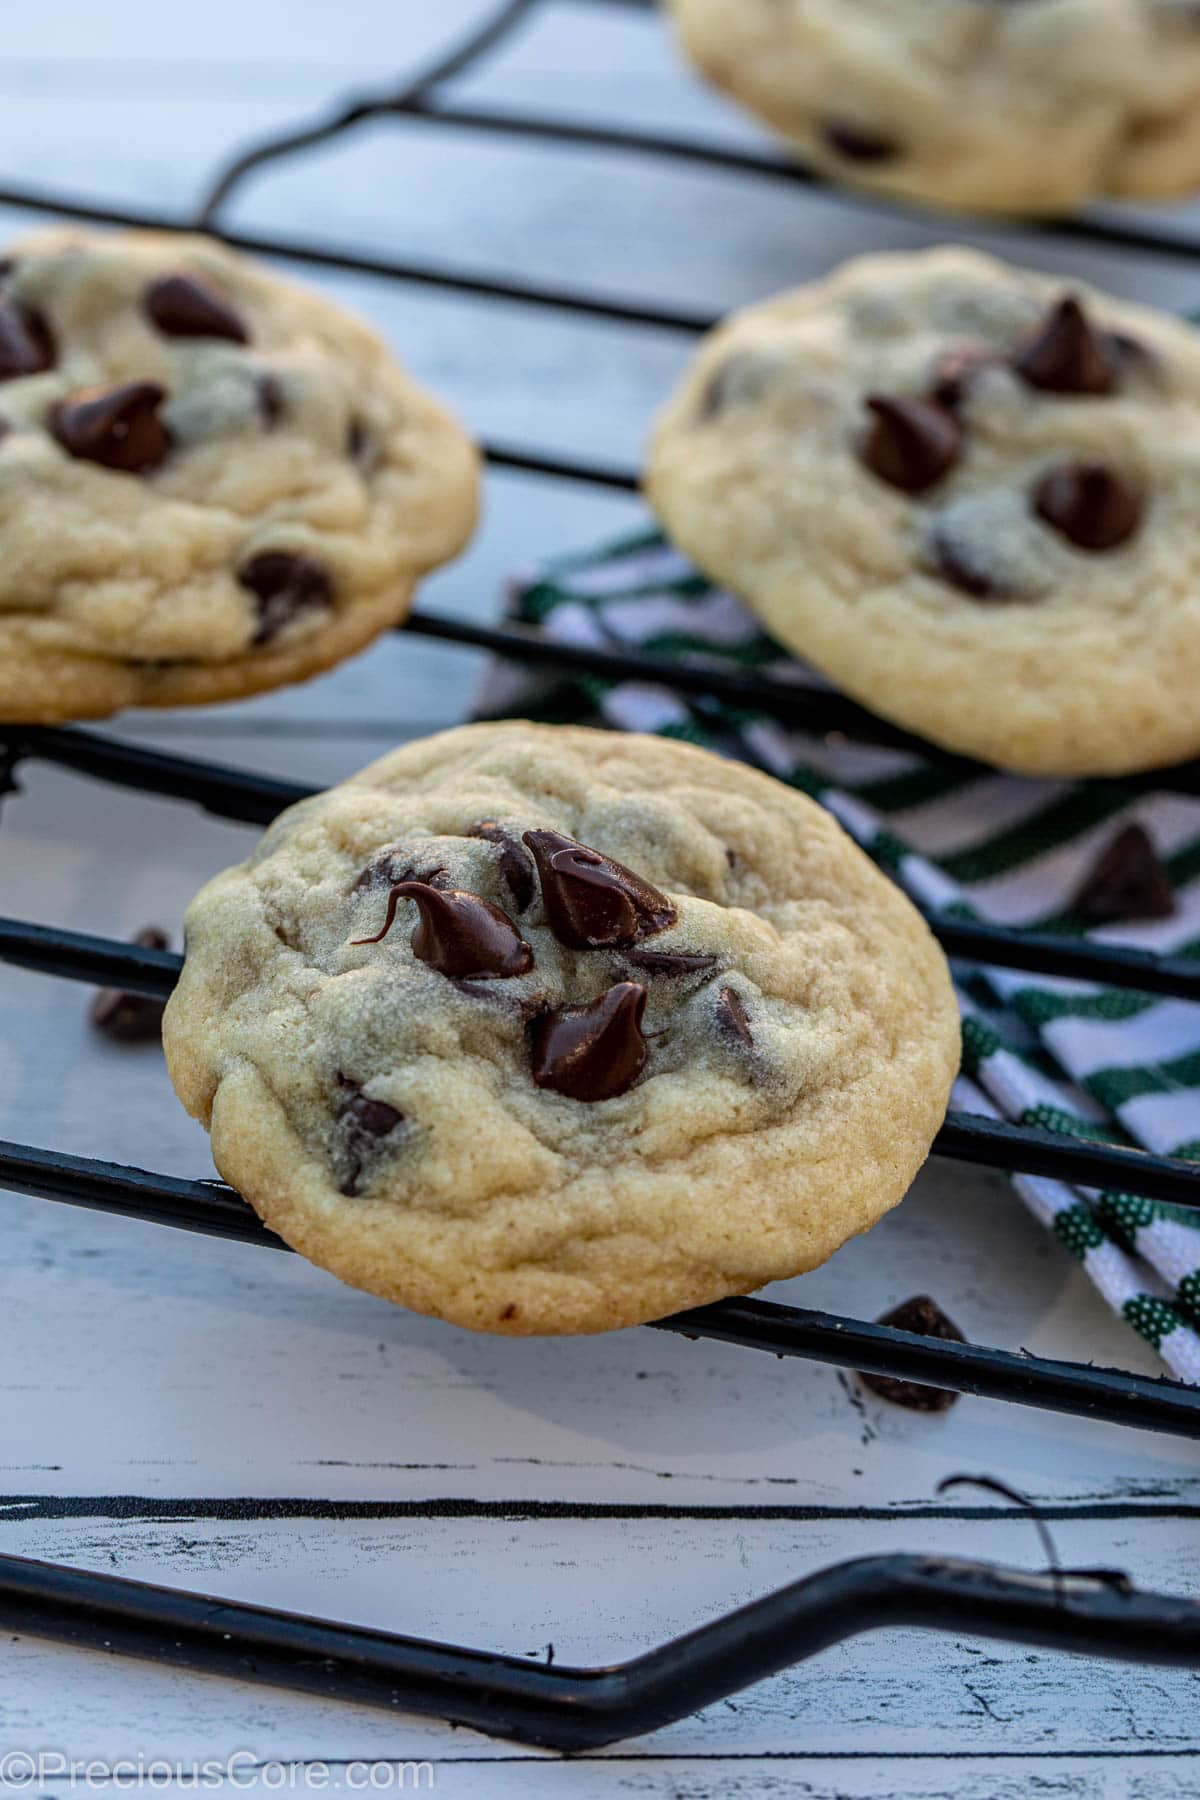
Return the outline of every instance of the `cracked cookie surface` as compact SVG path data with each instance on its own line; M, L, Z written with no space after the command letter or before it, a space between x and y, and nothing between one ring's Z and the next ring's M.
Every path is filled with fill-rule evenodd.
M1150 310L960 249L859 258L820 282L738 313L708 338L658 422L649 455L647 494L674 541L708 573L744 598L776 637L878 713L945 747L1022 773L1117 774L1174 763L1200 752L1200 339L1191 327Z
M0 720L34 722L102 716L124 706L193 704L236 697L312 675L356 651L403 618L419 575L457 552L471 531L476 509L476 453L461 428L399 368L382 342L361 321L319 296L294 287L210 239L162 234L103 235L72 230L45 233L14 245L0 267Z
M653 738L517 723L470 726L411 744L279 818L249 861L212 880L188 910L186 966L163 1025L169 1072L184 1105L210 1128L217 1168L293 1246L349 1282L469 1327L511 1333L599 1331L656 1317L812 1268L902 1198L942 1119L959 1051L958 1015L943 956L914 908L816 804L768 777L690 746Z
M1045 213L1065 212L1096 193L1144 199L1187 193L1200 184L1200 11L1192 0L670 0L682 46L707 79L752 109L799 149L805 161L838 181L950 207Z

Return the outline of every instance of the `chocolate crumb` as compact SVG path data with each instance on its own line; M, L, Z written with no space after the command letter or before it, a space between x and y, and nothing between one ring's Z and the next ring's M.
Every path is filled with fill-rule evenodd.
M116 988L102 988L95 994L88 1008L88 1019L92 1027L113 1041L130 1044L161 1041L161 1024L166 1001ZM137 933L131 942L140 947L164 951L170 948L169 936L158 927L148 926Z
M967 1341L957 1326L930 1296L923 1295L912 1297L881 1317L878 1324L930 1338L963 1343ZM867 1388L889 1403L917 1412L937 1413L947 1411L960 1397L956 1392L896 1378L859 1371L858 1378Z
M1072 899L1072 909L1091 924L1118 923L1174 917L1178 904L1170 879L1149 835L1141 825L1133 821L1121 829L1102 851Z

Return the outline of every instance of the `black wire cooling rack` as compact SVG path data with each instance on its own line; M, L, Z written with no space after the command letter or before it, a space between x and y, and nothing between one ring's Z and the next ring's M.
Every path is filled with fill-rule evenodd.
M1200 1667L1200 1603L1135 1590L1118 1571L1022 1572L954 1559L892 1554L836 1564L621 1666L578 1669L358 1628L25 1559L0 1556L0 1619L8 1629L350 1701L421 1712L531 1743L567 1750L595 1747L663 1725L857 1633L902 1624L1155 1664ZM642 304L569 287L496 280L424 263L350 253L316 242L222 232L221 207L237 185L270 160L314 148L371 118L417 119L451 132L500 135L706 166L753 178L814 185L819 179L789 160L648 131L584 126L522 111L453 107L441 95L448 82L478 64L534 15L577 0L506 0L446 56L395 92L350 101L317 122L251 147L230 162L196 215L183 218L105 206L56 192L0 188L0 205L100 224L217 231L236 247L319 269L345 271L615 322L699 333L716 321L695 311ZM1174 1435L1200 1439L1200 1390L1178 1382L950 1341L756 1299L735 1298L659 1321L651 1328ZM862 741L909 747L971 769L832 692L762 675L550 642L528 627L470 625L418 610L401 629L514 659L734 701L815 732L838 731ZM21 764L41 760L101 782L194 804L223 819L262 825L310 790L286 781L120 743L90 731L0 726L0 796L15 790ZM234 1191L217 1181L181 1179L14 1143L0 1143L0 1187L275 1249L287 1249ZM1083 1142L1043 1130L952 1112L933 1146L938 1156L1200 1207L1200 1165L1131 1148ZM950 956L1200 1001L1200 962L931 916L929 922ZM179 974L178 956L23 921L0 919L0 960L59 977L166 997ZM1167 229L1093 218L1029 225L1054 237L1166 257L1200 258L1200 242ZM494 442L484 447L491 466L633 492L636 473ZM1118 784L1132 795L1150 789L1200 794L1200 762ZM586 0L587 4L648 10L654 0ZM845 202L870 208L880 203L847 192Z

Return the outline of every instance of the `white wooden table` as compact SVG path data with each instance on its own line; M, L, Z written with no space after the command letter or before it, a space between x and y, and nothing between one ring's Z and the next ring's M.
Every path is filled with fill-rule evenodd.
M968 1400L940 1419L892 1411L830 1370L642 1332L554 1344L479 1339L347 1290L302 1261L5 1195L0 1382L0 1549L535 1656L592 1662L623 1656L826 1562L882 1548L940 1549L1041 1566L1029 1520L1002 1505L937 1501L937 1481L958 1469L998 1473L1049 1507L1063 1561L1124 1566L1140 1583L1195 1593L1200 1471L1194 1445ZM279 1788L278 1764L326 1763L337 1787L357 1760L428 1760L438 1792L458 1796L752 1796L1182 1800L1200 1790L1200 1678L895 1632L861 1640L647 1739L567 1762L470 1733L14 1638L0 1659L0 1751L49 1749L74 1758L222 1759L243 1752L228 1786ZM938 229L765 182L391 122L255 181L230 213L238 227L439 258L476 271L584 280L606 290L717 310L819 271L857 248L934 241ZM0 177L136 206L184 209L230 145L416 65L480 12L479 0L217 0L191 8L148 0L5 7L0 70ZM679 334L617 327L342 276L327 287L372 316L412 366L484 434L628 464L688 347ZM997 1179L943 1163L930 1168L898 1215L779 1296L868 1317L928 1287L976 1340L1147 1369L1154 1366ZM250 844L247 830L32 766L0 829L0 911L121 936L152 920L174 927L195 887ZM179 1173L209 1173L207 1141L173 1101L156 1049L118 1049L88 1033L81 989L0 971L0 1135ZM310 686L203 713L127 716L113 728L131 739L324 784L399 741L463 717L480 667L469 653L392 640ZM563 0L462 92L585 118L670 124L753 145L756 132L691 83L650 14ZM512 565L636 521L635 502L571 485L496 474L475 548L423 595L441 609L488 617ZM1189 267L1007 238L1012 253L1183 307L1200 301Z

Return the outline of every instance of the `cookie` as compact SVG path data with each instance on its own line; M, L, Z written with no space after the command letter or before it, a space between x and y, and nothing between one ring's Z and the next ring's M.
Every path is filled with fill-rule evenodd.
M708 79L756 112L799 150L806 163L835 179L891 195L956 208L1061 214L1095 193L1147 198L1184 194L1200 184L1200 10L1192 0L670 0L683 48Z
M149 234L107 236L55 230L16 245L0 267L0 721L37 722L102 716L124 706L170 706L226 699L308 677L347 656L404 618L418 575L456 553L470 533L476 510L476 453L459 427L399 369L382 343L357 319L204 238Z
M168 1069L184 1105L209 1128L218 1169L291 1245L350 1283L471 1328L517 1334L601 1331L657 1317L812 1268L901 1199L941 1122L958 1056L959 1023L944 958L918 914L822 809L769 777L677 741L512 722L465 727L403 747L337 788L284 812L251 858L204 887L188 911L186 965L163 1024Z
M740 313L709 337L659 421L649 457L648 496L677 544L705 570L743 597L777 637L878 713L945 747L1017 772L1116 775L1173 763L1200 751L1200 338L1186 325L1076 284L1024 272L962 249L857 259L824 281Z

